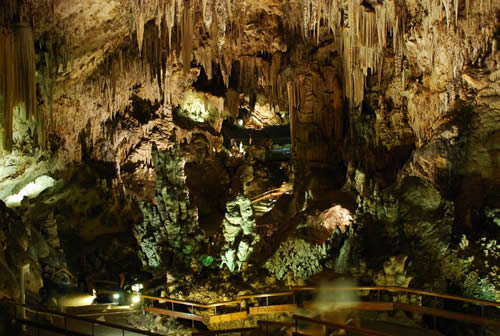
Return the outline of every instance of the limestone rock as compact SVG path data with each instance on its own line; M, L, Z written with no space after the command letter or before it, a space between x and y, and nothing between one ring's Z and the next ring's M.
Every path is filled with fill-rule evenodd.
M265 266L269 271L275 275L278 280L287 279L288 274L292 274L295 279L307 279L313 275L318 273L324 269L324 260L327 256L327 251L326 244L318 245L312 244L301 239L289 239L283 243L273 256L266 262Z
M250 200L242 195L238 195L233 201L227 203L226 207L227 211L223 223L223 234L225 242L225 247L222 252L222 265L227 265L230 271L239 270L243 262L247 261L253 251L253 247L259 240L259 236L255 231L256 223L253 217L253 210Z
M406 256L391 256L389 260L384 263L383 267L383 271L376 274L373 279L374 283L378 286L389 286L408 287L413 277L408 275L405 269L405 263L408 257Z
M42 224L41 228L42 232L46 235L47 242L51 247L55 249L59 248L60 244L59 237L57 229L57 222L55 218L54 219L54 214L52 211L46 221Z

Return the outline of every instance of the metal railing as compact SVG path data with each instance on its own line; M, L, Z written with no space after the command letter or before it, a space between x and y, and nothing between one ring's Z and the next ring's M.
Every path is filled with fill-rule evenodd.
M500 302L496 302L470 298L465 298L448 294L395 286L361 286L359 287L348 287L322 288L323 290L365 292L373 293L377 300L373 302L362 301L351 308L372 311L391 311L395 309L416 312L436 318L442 318L471 323L495 326L500 326L500 320L485 318L485 307L500 307ZM195 312L195 308L205 311L205 318L208 314L210 319L214 318L217 322L246 319L248 315L260 314L283 311L293 312L297 306L297 293L317 291L321 288L304 286L300 287L291 287L290 291L274 293L247 295L237 297L233 300L225 302L204 304L161 297L141 296L145 299L170 303L170 309L163 311L158 308L156 312L176 317L200 321L204 320L203 316ZM398 301L396 296L394 304L391 297L389 301L382 301L381 292L386 292L391 295L398 295L402 293L418 295L424 297L433 298L435 304L441 299L476 305L481 309L480 316L436 309L432 307L425 307L414 304L406 304ZM233 312L226 314L218 314L217 307L233 307L239 304L239 313ZM270 303L270 298L288 297L292 304L276 304ZM248 300L265 299L265 303L256 307L249 307ZM175 305L180 305L191 312L191 314L175 311ZM305 305L312 307L311 303L306 302ZM273 311L273 307L282 309ZM241 311L243 306L245 310Z
M392 336L389 334L370 329L351 326L347 324L331 322L299 315L293 315L294 322L271 321L263 320L257 321L258 327L253 327L219 330L215 330L192 333L193 336L212 335L222 335L226 334L239 333L242 335L249 332L260 331L259 335L269 335L270 327L278 327L292 329L294 330L294 334L299 334L303 328L299 328L299 321L303 321L312 324L317 324L327 329L343 330L353 332L360 335L379 336ZM321 334L327 334L326 332Z
M28 327L35 329L39 335L41 329L65 335L92 336L106 335L106 330L112 329L120 331L122 336L131 335L163 336L161 334L107 322L97 320L60 312L49 310L43 307L17 303L9 301L0 302L2 304L11 305L14 309L14 317L17 322ZM57 324L55 320L59 320Z
M387 333L376 331L371 329L349 326L351 325L341 323L337 323L309 317L298 315L293 315L293 319L296 321L295 332L299 332L298 321L304 321L313 324L318 324L327 328L332 328L338 330L342 330L349 331L353 332L357 334L375 336L393 336Z

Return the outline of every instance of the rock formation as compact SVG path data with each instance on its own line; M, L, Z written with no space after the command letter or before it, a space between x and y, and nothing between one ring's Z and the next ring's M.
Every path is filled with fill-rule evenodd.
M1 0L0 27L0 199L13 209L0 205L1 297L18 297L17 267L30 263L29 291L38 296L41 264L70 268L74 273L95 272L115 282L122 260L130 260L130 272L149 281L149 290L156 295L163 290L176 297L228 295L226 286L252 291L265 283L270 289L288 283L307 282L328 273L360 275L362 282L407 285L412 274L411 286L494 300L500 289L498 277L500 222L500 4L500 0L261 0L106 0ZM36 182L51 178L51 187L28 194ZM99 242L113 238L117 245L104 254ZM360 269L385 270L384 274L363 277ZM87 262L79 261L77 246L86 246ZM400 265L388 273L387 260ZM206 279L220 284L201 286ZM117 252L116 260L106 255Z

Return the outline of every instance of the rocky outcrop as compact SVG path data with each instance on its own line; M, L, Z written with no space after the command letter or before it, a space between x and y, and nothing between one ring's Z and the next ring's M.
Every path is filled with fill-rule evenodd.
M141 201L141 209L144 219L134 227L134 233L141 249L139 253L144 265L153 272L160 271L166 267L174 264L178 266L190 264L190 255L196 253L198 249L199 232L197 232L196 212L191 207L185 179L184 166L185 162L179 154L179 149L174 149L168 151L154 153L154 160L157 178L154 201Z
M0 255L0 268L2 272L0 279L0 296L9 299L17 299L20 294L20 274L21 268L25 265L29 265L29 270L26 275L25 280L26 290L32 294L37 295L39 290L43 286L41 275L41 259L48 257L49 252L47 245L43 236L35 229L28 224L24 223L23 220L10 209L9 209L0 201L0 218L2 218L0 229L0 242L1 246Z
M221 256L222 262L221 267L226 265L231 272L241 269L242 263L248 260L253 251L254 245L259 242L260 238L256 231L256 223L253 217L253 212L250 200L242 195L238 195L235 200L227 203L226 207L227 211L223 223L223 235L225 243L223 247Z
M416 178L407 178L397 190L387 190L375 196L362 200L362 205L356 213L354 223L361 228L358 236L361 240L360 244L362 257L369 257L368 265L379 265L382 261L380 253L375 253L376 250L383 250L395 255L399 254L412 255L412 267L420 271L411 270L416 276L413 286L422 286L430 281L432 277L441 278L443 269L449 261L447 257L450 248L453 219L453 205L444 199L434 187ZM419 278L420 273L423 277Z
M280 280L291 278L297 281L307 279L325 269L325 262L328 256L326 243L319 245L307 242L301 239L290 239L280 245L278 250L267 262L265 267Z

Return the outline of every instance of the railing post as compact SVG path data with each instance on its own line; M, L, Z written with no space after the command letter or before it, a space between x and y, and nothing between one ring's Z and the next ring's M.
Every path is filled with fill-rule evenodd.
M96 335L95 334L94 325L93 321L91 324L92 328L92 336Z
M194 311L194 309L192 305L191 306L191 313L195 312ZM194 319L192 319L192 328L194 328Z
M270 305L269 304L269 298L270 297L266 296L266 306Z

